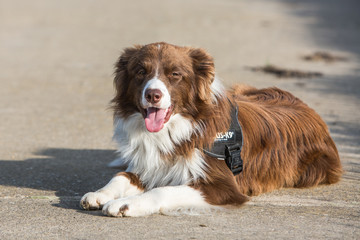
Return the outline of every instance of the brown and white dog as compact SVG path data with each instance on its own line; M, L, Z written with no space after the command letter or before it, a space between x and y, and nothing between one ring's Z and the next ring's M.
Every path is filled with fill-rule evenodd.
M236 85L232 90L226 91L215 75L213 58L202 49L175 46L165 43L155 43L125 49L116 65L115 79L116 95L112 101L114 110L115 131L114 138L118 142L119 161L128 166L126 172L120 172L104 187L98 191L85 194L80 203L85 210L103 209L103 213L110 216L139 216L183 210L208 209L218 206L240 206L248 200L248 196L255 195L284 187L307 187L338 182L343 172L336 147L330 136L326 125L317 113L291 94L278 88L258 89ZM212 145L218 132L226 132L230 124L230 115L231 107L229 102L238 106L238 120L243 130L243 146L241 154L245 168L235 177L224 162L204 154L203 149Z

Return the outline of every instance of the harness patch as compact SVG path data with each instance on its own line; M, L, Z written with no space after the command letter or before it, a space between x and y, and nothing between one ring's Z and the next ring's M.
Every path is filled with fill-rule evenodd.
M234 142L235 140L235 131L231 130L230 130L226 132L220 132L216 134L216 137L215 142Z
M238 120L238 109L236 106L232 106L231 115L231 123L229 129L225 132L218 132L214 141L213 145L208 149L203 149L204 153L212 157L216 158L220 160L225 160L226 164L235 176L243 171L243 162L241 158L241 152L243 144L243 140L242 129L240 124Z

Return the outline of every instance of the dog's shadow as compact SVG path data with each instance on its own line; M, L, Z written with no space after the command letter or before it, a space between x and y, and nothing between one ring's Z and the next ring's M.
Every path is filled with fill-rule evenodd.
M102 187L118 172L125 169L112 169L106 165L116 158L115 150L66 149L60 148L46 148L38 151L34 153L35 157L21 161L7 160L0 160L0 186L13 186L19 188L25 188L48 191L53 191L60 201L55 201L52 206L63 208L80 210L79 201L82 195L88 192L97 190ZM340 122L329 123L330 129L334 134L335 140L337 144L358 146L360 139L358 134L360 129L358 124L352 125L348 123ZM346 171L355 173L351 175L347 174L342 178L354 178L358 179L359 165L358 161L349 161L342 161ZM359 154L358 148L355 148L350 154ZM44 196L29 196L34 198ZM21 194L22 190L15 190ZM98 214L96 211L91 214Z
M55 191L55 195L60 199L60 202L56 201L53 205L57 207L72 209L79 209L79 200L84 193L97 190L107 183L119 169L112 169L106 166L116 157L115 150L98 150L76 149L64 149L51 148L41 150L35 153L36 157L20 161L0 160L0 185L7 186L13 186L21 188L26 188L49 191ZM41 198L47 196L32 196L30 197Z

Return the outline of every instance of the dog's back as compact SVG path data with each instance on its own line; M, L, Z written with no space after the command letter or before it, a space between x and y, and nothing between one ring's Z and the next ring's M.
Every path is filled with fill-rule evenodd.
M242 192L248 195L255 195L283 187L309 187L321 184L328 184L338 182L342 173L342 168L336 147L330 136L327 126L316 112L290 93L276 88L259 89L238 86L234 88L233 95L239 109L239 121L242 125L244 137L244 145L242 155L244 163L243 174L236 176Z

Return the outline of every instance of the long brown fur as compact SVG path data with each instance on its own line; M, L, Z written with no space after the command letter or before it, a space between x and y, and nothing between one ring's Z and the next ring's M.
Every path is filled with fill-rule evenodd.
M338 182L342 173L342 169L338 153L335 145L324 122L317 113L291 94L277 88L257 89L250 87L236 86L223 96L217 96L216 102L211 97L211 84L214 80L215 74L213 58L203 50L176 46L164 43L157 43L144 46L138 46L126 49L117 62L115 79L116 95L112 101L114 110L114 116L125 118L137 111L141 111L138 101L141 93L137 90L142 83L142 78L149 79L154 76L154 66L160 66L159 78L163 80L170 92L174 106L174 113L179 113L201 127L203 134L194 133L190 140L177 145L173 153L163 156L164 161L173 161L178 156L182 156L189 160L195 149L202 149L212 144L217 132L222 132L227 130L230 124L230 111L229 100L239 108L238 118L243 130L244 141L241 155L244 162L244 170L235 178L224 162L203 154L207 167L206 178L190 183L192 187L201 191L206 201L215 205L240 205L249 199L245 195L255 195L284 187L311 187L321 184L330 184ZM177 68L181 68L182 75L181 79L170 76L168 70ZM146 69L147 76L136 75L140 68ZM161 44L161 51L156 47ZM139 180L133 179L140 186ZM140 67L138 59L142 59Z
M255 195L283 187L311 187L320 184L329 184L338 182L342 173L342 169L338 153L335 145L324 122L316 112L290 93L277 88L259 89L252 88L244 90L240 87L236 87L232 93L239 108L239 121L243 128L244 144L242 155L244 162L244 171L236 179L243 193L250 195Z

